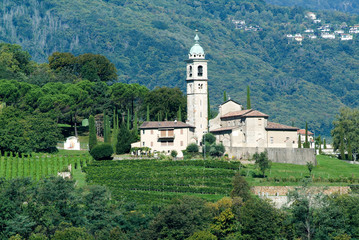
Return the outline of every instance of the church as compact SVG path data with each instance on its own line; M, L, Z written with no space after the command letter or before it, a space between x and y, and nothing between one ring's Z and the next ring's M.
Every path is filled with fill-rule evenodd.
M219 107L219 113L214 119L208 120L208 62L205 58L205 53L199 42L199 38L197 34L194 39L195 43L190 50L188 56L186 69L187 101L187 118L186 122L172 121L155 121L145 122L140 126L141 135L141 139L140 143L136 143L137 146L151 148L151 152L159 152L170 153L173 149L179 153L192 143L202 146L203 135L209 132L215 135L217 142L221 143L225 146L227 154L240 158L248 157L258 151L262 151L272 149L276 149L275 154L282 151L277 149L293 149L298 147L298 128L284 125L268 121L269 116L266 114L254 109L244 109L241 104L233 100L229 100L223 103Z

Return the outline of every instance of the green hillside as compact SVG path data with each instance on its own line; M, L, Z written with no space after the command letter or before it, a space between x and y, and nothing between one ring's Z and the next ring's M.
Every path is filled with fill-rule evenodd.
M358 41L345 42L325 40L315 41L306 40L303 45L289 44L285 34L304 31L308 27L316 28L304 16L304 9L271 6L261 0L253 1L222 1L153 0L130 1L114 0L103 1L91 0L84 2L79 0L43 1L34 1L25 2L21 1L6 1L0 7L0 41L21 44L25 50L29 51L35 61L46 62L49 55L56 51L71 52L76 55L89 52L105 55L117 66L120 82L143 84L152 89L156 86L177 86L185 91L185 65L183 61L193 43L194 30L199 29L201 42L209 60L209 88L212 107L221 102L223 91L226 90L229 96L245 105L245 90L248 84L251 88L252 106L270 115L272 121L304 127L307 120L311 130L328 136L331 128L331 122L340 107L346 105L353 107L358 107L359 81L357 77L359 66L359 54ZM346 23L352 25L359 22L357 17L338 13L320 13L325 22L336 24ZM259 31L236 29L233 20L245 20L248 27L252 26Z
M312 9L327 10L333 10L351 13L358 14L359 14L359 2L355 0L319 0L321 1L315 0L266 0L266 2L273 4L284 6L300 6L306 8Z

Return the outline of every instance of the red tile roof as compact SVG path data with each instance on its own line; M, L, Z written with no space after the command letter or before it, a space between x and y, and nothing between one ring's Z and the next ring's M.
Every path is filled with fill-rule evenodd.
M298 128L296 127L289 126L280 124L278 123L268 122L267 125L266 130L291 130L295 131L293 130L298 130Z
M305 135L305 129L299 129L297 132L298 134ZM312 132L308 131L308 135L314 135Z
M259 111L251 109L248 109L246 110L231 112L230 112L222 116L221 118L241 117L263 117L267 118L269 116Z
M211 132L218 132L229 131L238 127L222 127L224 128L220 128L213 130L209 131Z
M140 127L140 129L150 129L167 128L194 128L194 126L192 126L180 121L174 122L176 121L145 121Z

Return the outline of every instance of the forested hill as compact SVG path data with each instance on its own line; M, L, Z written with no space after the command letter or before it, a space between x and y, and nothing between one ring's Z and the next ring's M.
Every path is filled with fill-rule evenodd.
M358 14L359 14L359 2L356 0L266 0L266 2L273 4L284 6L299 6L310 9L325 10L333 10L351 13Z
M305 39L302 45L293 42L289 44L286 35L302 32L307 28L318 29L305 15L306 11L300 8L279 7L267 4L262 0L205 0L201 1L179 0L86 0L37 1L5 0L0 4L0 41L18 43L33 56L34 60L40 62L47 62L47 57L55 51L70 52L76 55L89 52L107 56L118 67L119 81L130 83L137 82L151 88L158 86L178 86L185 91L185 59L190 48L193 44L194 30L199 29L201 42L209 60L210 95L212 106L221 102L224 89L229 96L245 105L245 88L250 85L252 107L260 110L270 115L272 121L304 127L305 121L308 121L310 129L329 136L332 121L340 106L358 107L359 81L358 77L359 63L359 54L358 41L346 41L318 39L314 40ZM358 17L335 12L329 13L318 12L318 16L335 28L344 22L349 26L359 23ZM232 20L244 20L246 25L236 26Z

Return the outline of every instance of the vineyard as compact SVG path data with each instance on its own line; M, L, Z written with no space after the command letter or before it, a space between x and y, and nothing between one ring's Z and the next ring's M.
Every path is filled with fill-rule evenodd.
M17 178L21 178L28 177L33 179L38 180L44 177L54 175L56 176L58 172L69 171L68 166L71 165L71 175L73 175L75 171L79 170L84 167L89 163L91 159L89 155L85 154L60 155L48 154L41 155L35 154L32 156L21 156L9 154L5 153L4 156L0 156L0 178L10 179Z
M195 195L210 200L217 200L229 194L232 188L232 179L239 167L240 163L236 162L212 161L195 160L183 161L138 160L124 160L122 161L111 161L93 162L84 168L88 184L92 184L105 185L109 187L115 199L119 200L134 201L140 205L160 204L169 202L172 199L184 195Z

